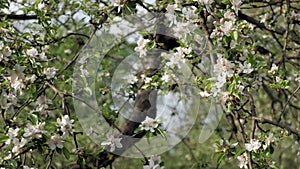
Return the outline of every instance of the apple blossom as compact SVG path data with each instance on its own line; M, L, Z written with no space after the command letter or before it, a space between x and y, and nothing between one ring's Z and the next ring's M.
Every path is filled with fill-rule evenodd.
M240 167L238 168L243 168L248 169L248 157L246 153L243 153L243 154L237 157L237 158L239 162L238 166Z
M31 57L36 57L38 54L38 52L36 48L30 48L32 49L27 49L26 52L27 55Z
M56 150L54 149L58 148L62 149L63 147L63 142L65 141L63 141L61 136L58 134L54 134L54 136L53 134L48 142L48 144L51 150Z
M108 138L108 140L104 142L101 143L102 146L108 146L110 147L110 151L112 152L115 151L116 148L122 148L123 146L120 141L123 139L121 138L116 137L113 135L109 135Z
M145 39L141 37L138 41L137 43L137 47L135 47L134 51L135 49L135 51L140 53L140 57L145 56L146 56L147 49L146 46L147 43L151 41L149 39Z
M35 125L27 124L26 128L24 129L25 133L24 132L23 136L30 139L35 138L42 138L42 134L47 133L47 132L48 131L44 130L45 122L39 122Z
M160 121L156 119L154 119L150 117L146 116L145 120L141 122L140 126L138 126L142 129L141 130L149 131L153 133L155 132L155 129L157 129L160 123Z
M255 139L251 139L249 144L248 142L247 144L246 142L245 147L248 151L252 151L257 152L257 149L258 151L261 146L261 142L260 144L259 140Z
M63 133L63 137L65 137L69 135L70 134L68 133L73 134L74 128L73 130L74 124L73 125L74 121L73 118L71 121L68 115L65 115L60 118L62 119L58 118L57 117L57 122L60 129Z

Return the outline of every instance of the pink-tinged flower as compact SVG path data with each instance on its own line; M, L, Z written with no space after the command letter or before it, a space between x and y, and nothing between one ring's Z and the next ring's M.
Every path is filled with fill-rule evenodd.
M2 52L2 53L4 57L8 57L11 56L12 52L9 46L5 46Z
M27 49L26 52L27 55L31 57L36 57L38 54L38 52L36 48L30 48L32 49Z
M57 71L57 69L53 67L49 68L44 69L44 74L45 74L47 79L49 79L54 78Z
M261 142L260 144L259 140L255 139L251 139L250 142L251 143L246 143L245 146L246 150L251 151L257 152L257 151L261 146Z
M224 14L224 18L228 20L235 21L236 19L236 17L234 13L230 11L228 11Z
M61 136L58 134L53 134L55 135L51 136L50 140L48 142L48 146L49 146L51 150L56 150L54 149L58 148L62 149L63 147L63 142L65 141L63 141Z
M239 164L239 168L243 168L248 169L248 165L247 167L248 161L248 157L246 153L243 153L243 154L237 157L237 158L239 162L238 166Z
M124 146L119 142L123 139L121 138L116 137L113 135L109 135L108 138L108 140L104 142L101 143L102 146L110 146L110 150L111 152L115 151L116 148L121 148Z
M230 36L230 32L232 31L234 24L232 21L225 21L223 25L220 26L221 31L227 36Z

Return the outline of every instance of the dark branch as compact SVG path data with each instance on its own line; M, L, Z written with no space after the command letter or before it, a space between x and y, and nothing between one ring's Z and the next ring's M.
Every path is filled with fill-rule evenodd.
M12 19L17 20L31 20L38 19L37 15L30 15L22 14L18 15L14 14L0 14L0 18Z

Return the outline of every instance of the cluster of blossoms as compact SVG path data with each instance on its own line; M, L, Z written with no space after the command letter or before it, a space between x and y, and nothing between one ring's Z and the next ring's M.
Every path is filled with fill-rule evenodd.
M141 130L149 131L153 133L154 133L157 128L159 127L160 123L160 121L147 116L144 121L141 122L140 126L139 126Z
M42 122L38 122L38 123L34 125L30 124L26 124L28 125L24 128L24 132L21 138L19 135L20 133L20 128L9 128L7 134L6 134L8 138L7 139L5 142L6 145L10 145L12 142L13 146L13 147L11 151L13 154L17 154L21 153L23 148L30 140L34 139L38 139L42 138L42 135L48 132L45 129L44 131L45 122L41 123ZM8 158L7 156L7 160L11 158L11 153Z
M211 38L226 36L230 36L231 31L235 30L234 29L234 25L236 20L235 14L233 12L227 11L224 15L224 17L220 19L219 25L216 20L215 22L214 20L214 24L216 27L213 31L211 35Z
M162 164L161 157L156 155L153 155L149 158L148 163L148 164L143 166L143 169L164 169L164 166Z
M166 66L171 67L173 67L178 66L176 67L181 68L181 64L186 62L185 57L191 53L191 48L187 48L177 47L176 50L176 52L172 53L163 53L162 56L168 60L166 64Z
M250 143L246 143L245 146L246 150L250 152L254 152L257 153L262 147L265 151L271 144L275 142L275 140L273 136L273 133L268 134L270 135L264 137L263 142L263 143L259 141L261 140L256 139L252 139L251 138ZM247 169L248 167L248 160L249 160L246 152L241 155L237 157L237 158L239 162L239 167Z
M51 136L49 141L47 143L50 148L50 149L55 150L57 148L63 148L63 144L64 140L69 134L73 134L74 130L74 122L73 118L71 121L68 115L64 115L63 117L57 119L58 128L59 128L62 133L63 134L58 134L56 133Z

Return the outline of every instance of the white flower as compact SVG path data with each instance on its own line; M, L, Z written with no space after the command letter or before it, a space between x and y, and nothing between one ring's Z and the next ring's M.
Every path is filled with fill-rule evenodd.
M142 80L146 83L144 84L149 84L151 82L152 78L148 77L147 78L145 74L142 74L141 76Z
M268 71L268 73L273 74L275 74L278 69L278 66L277 65L273 63L271 68L272 69Z
M238 166L239 164L239 168L243 168L247 169L248 168L247 163L248 165L248 157L246 153L243 153L243 154L237 157L237 158L239 162Z
M146 116L145 120L142 122L141 123L139 127L141 128L141 130L149 131L151 132L155 132L155 129L158 128L159 124L160 124L159 120L151 118L147 116Z
M268 17L268 13L266 13L262 16L261 17L260 23L266 23L266 21Z
M196 20L198 17L197 13L196 15L195 13L197 9L198 8L192 7L192 9L187 8L183 8L182 11L182 12L188 21L189 20Z
M121 148L124 146L119 142L123 139L122 138L118 138L113 135L109 135L108 138L108 140L104 142L101 143L102 146L110 146L110 150L111 152L115 151L116 146L117 148Z
M177 4L171 5L172 4L168 4L166 8L167 12L173 14L178 7Z
M51 136L50 141L49 139L48 144L51 150L55 150L57 148L61 148L59 149L63 148L63 142L65 141L63 141L61 136L58 134L53 134L55 135Z
M239 13L238 12L240 9L241 4L242 6L242 1L240 0L231 0L232 8L235 12L235 13Z
M138 41L137 43L137 47L135 47L134 51L135 49L135 51L140 53L140 57L145 56L146 56L146 50L147 52L146 44L151 41L149 39L145 39L141 37Z
M192 51L193 50L189 47L190 48L177 47L176 49L181 55L184 54L190 54Z
M213 0L192 0L195 2L203 3L205 5L209 5L213 3Z
M10 77L7 78L10 82L12 89L13 87L15 91L19 90L22 96L23 91L21 90L25 88L25 86L22 79L19 78L16 72L17 71L11 70L10 73Z
M227 36L230 36L230 33L233 28L234 24L232 21L225 21L223 25L220 26L221 31L225 33L224 34Z
M199 93L201 97L205 97L206 98L210 96L212 94L208 93L205 89L205 91L202 91Z
M39 123L35 125L27 124L27 127L23 130L26 132L22 135L25 137L34 138L41 138L43 133L44 133L48 132L44 130L43 129L45 125L45 122L41 123L40 121Z
M165 73L164 74L161 79L163 81L167 83L174 79L175 78L173 74L169 74Z
M68 115L64 115L61 119L59 117L57 120L58 126L59 124L60 129L63 133L64 138L65 137L68 136L69 132L70 133L72 134L73 132L74 122L73 118L71 121Z
M267 147L271 145L271 143L275 142L275 139L273 137L273 133L270 133L268 137L265 137L265 144L263 146L264 151Z
M31 57L34 57L38 55L38 52L36 48L30 48L32 49L27 49L26 52L27 55Z
M72 51L71 49L66 49L65 48L64 53L69 55L70 53L71 55Z
M189 22L178 22L176 26L173 29L175 33L174 35L179 38L181 39L186 37L186 35L191 34L189 33L193 32L195 27Z
M280 77L276 76L275 79L276 82L278 82L282 80Z
M23 169L36 169L33 167L29 167L25 165L24 167L23 165Z
M143 168L144 169L164 169L164 167L162 166L160 166L161 160L160 156L154 155L152 155L148 161L148 165L144 165Z
M181 68L181 63L185 63L185 58L184 60L185 54L182 52L184 51L179 48L176 49L178 49L177 52L170 54L163 54L164 57L169 57L168 59L170 60L165 64L170 67L177 66L179 67L177 68Z
M123 79L127 80L128 83L133 84L137 82L138 82L138 78L134 75L132 74L130 74Z
M53 67L49 68L44 69L44 74L45 74L47 79L51 79L51 78L55 77L56 71L57 73L57 69Z
M13 141L14 147L12 149L12 153L16 153L17 154L21 152L22 148L26 145L27 141L26 139L22 138L21 141L17 138L14 138Z
M120 12L121 8L121 4L122 0L110 0L110 2L111 2L113 6L117 6L118 8L118 12Z
M255 139L251 139L250 142L251 143L246 143L245 146L246 150L250 151L254 151L255 153L261 146L261 142L260 144L259 140Z
M223 76L223 75L226 76L231 77L233 74L234 73L232 69L233 69L234 65L233 63L232 63L228 60L222 57L222 55L218 54L217 64L214 65L214 67L213 72L216 73L217 77L218 75Z
M16 138L18 135L18 133L20 129L19 128L13 129L14 128L9 128L7 135L9 137L8 141L7 139L5 143L8 144L10 144L12 140Z
M251 65L251 63L247 63L245 61L243 66L240 62L239 65L240 72L244 73L249 74L253 71L253 69Z

